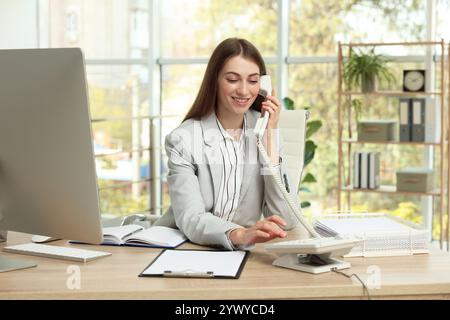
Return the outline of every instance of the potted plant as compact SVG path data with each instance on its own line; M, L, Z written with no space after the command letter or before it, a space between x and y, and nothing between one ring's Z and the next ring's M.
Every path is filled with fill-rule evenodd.
M359 87L363 93L368 93L376 91L377 81L385 80L389 84L395 80L395 78L391 71L388 69L386 65L389 60L382 55L375 53L373 48L367 53L360 50L357 52L352 49L349 57L344 63L344 80L346 85L349 90Z

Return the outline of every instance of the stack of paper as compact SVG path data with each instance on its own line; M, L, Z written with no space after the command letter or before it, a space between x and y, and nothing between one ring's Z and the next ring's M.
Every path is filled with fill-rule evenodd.
M362 240L360 244L354 247L346 256L350 257L359 256L379 256L410 255L420 253L428 253L429 249L428 232L419 226L387 214L341 214L325 216L315 221L314 227L319 234L325 237L333 237L337 236L346 237L355 237Z

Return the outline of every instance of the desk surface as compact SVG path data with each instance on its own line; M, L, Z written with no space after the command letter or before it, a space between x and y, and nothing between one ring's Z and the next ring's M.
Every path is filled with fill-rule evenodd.
M259 245L252 251L239 279L138 278L138 274L158 255L161 249L81 245L71 245L64 241L58 241L51 244L111 252L112 256L89 262L85 264L67 261L13 254L1 252L2 256L34 261L38 264L36 268L0 273L0 299L286 299L349 298L356 299L365 298L361 283L332 272L316 275L271 266L275 256L264 251L263 245ZM352 263L352 268L343 271L348 274L355 273L367 284L374 270L380 270L381 285L379 289L370 289L371 298L431 298L450 299L450 255L433 247L430 254L398 257L358 258L343 259ZM81 288L69 290L67 286L71 274L68 266L76 265L80 267ZM31 236L17 233L9 233L8 245L28 242ZM180 248L200 248L194 244L185 244Z

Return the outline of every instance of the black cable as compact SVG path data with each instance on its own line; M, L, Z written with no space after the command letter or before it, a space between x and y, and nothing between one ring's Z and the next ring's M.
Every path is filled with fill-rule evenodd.
M371 300L371 297L368 289L364 282L362 281L358 275L354 273L350 275L347 274L338 270L335 266L334 268L331 268L331 271L342 275L350 279L352 276L356 277L363 287L363 291L367 292L368 300ZM330 264L327 262L318 255L310 255L310 261L317 264L325 265Z
M371 297L368 289L364 282L362 281L358 275L354 273L350 275L347 274L343 272L337 270L337 268L332 268L331 271L332 271L339 274L343 275L348 278L355 276L362 285L363 286L363 290L367 293L368 299L369 300L371 300Z

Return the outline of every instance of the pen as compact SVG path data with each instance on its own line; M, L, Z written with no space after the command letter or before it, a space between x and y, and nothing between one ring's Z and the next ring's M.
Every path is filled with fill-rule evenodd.
M193 277L210 278L214 277L214 272L210 271L204 272L190 271L192 270L180 271L174 272L169 270L165 270L163 273L163 276L168 277Z
M126 239L125 238L130 236L138 232L143 230L143 228L136 230L129 233L122 237L122 239Z

